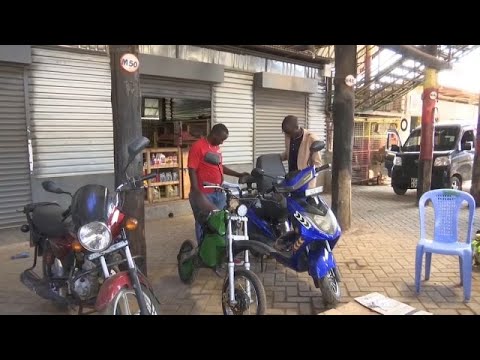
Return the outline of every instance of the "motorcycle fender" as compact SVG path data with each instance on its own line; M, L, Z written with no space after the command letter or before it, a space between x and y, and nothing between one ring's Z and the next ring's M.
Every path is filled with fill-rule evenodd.
M95 306L96 311L100 312L112 301L122 288L127 287L133 288L132 282L130 278L130 273L127 271L122 271L112 276L105 280L99 291L96 301ZM142 273L137 272L139 279L140 283L147 287L148 289L152 289L148 281Z
M310 257L310 267L309 274L314 278L321 279L327 275L328 271L336 267L335 260L332 253L325 248L314 255Z

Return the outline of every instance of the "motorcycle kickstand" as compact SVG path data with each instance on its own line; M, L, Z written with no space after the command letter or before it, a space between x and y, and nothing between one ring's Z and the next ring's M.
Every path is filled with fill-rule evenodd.
M261 272L264 273L266 269L266 267L264 265L265 256L263 255L262 255L260 260L261 262Z

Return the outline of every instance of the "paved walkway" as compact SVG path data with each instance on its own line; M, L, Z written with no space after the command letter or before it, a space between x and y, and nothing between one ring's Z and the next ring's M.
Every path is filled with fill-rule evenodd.
M343 277L342 289L344 302L351 301L354 297L374 292L379 292L416 307L438 314L480 314L480 271L474 269L471 303L463 304L463 290L459 285L458 260L447 256L433 256L431 280L425 283L419 296L414 294L414 257L419 228L418 209L415 205L415 193L411 190L404 196L396 196L389 186L354 186L353 191L353 227L342 238L334 252ZM191 286L183 285L178 278L176 266L176 256L183 239L194 238L193 217L188 216L148 222L146 228L148 252L149 277L161 302L161 309L164 314L222 314L220 301L222 280L209 270L202 269L195 283ZM267 292L268 314L315 314L325 310L322 305L320 294L306 273L298 274L270 260L265 273L260 273L259 266L253 268L262 279ZM59 313L53 306L26 290L18 279L19 273L31 264L31 259L10 260L10 256L29 249L26 243L6 245L0 248L0 271L3 275L0 279L0 314L38 314ZM480 213L477 209L474 229L480 228ZM466 210L462 210L460 220L466 220ZM331 197L326 196L328 203Z

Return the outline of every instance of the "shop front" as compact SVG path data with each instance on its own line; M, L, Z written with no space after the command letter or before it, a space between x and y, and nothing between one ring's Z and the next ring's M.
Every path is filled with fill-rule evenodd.
M234 54L188 46L152 45L150 53L141 46L140 61L141 116L142 134L150 139L151 145L144 152L144 173L157 173L157 178L148 181L145 199L148 211L156 213L163 205L170 206L188 198L190 187L187 165L189 149L193 142L208 134L209 129L216 123L223 123L229 128L229 138L222 147L224 163L238 171L251 171L257 156L265 153L282 151L284 146L281 122L286 115L296 115L305 127L314 130L321 138L326 139L325 104L325 79L318 68L310 68L252 56ZM84 183L95 182L113 188L113 141L110 68L108 54L55 46L34 46L32 64L28 71L30 128L33 150L32 197L34 201L58 201L62 206L68 199L44 192L40 182L50 178L69 191L74 191ZM265 82L270 77L281 81Z
M31 47L27 45L20 45L14 46L0 45L0 52L0 229L17 226L24 221L24 214L16 212L31 200L30 170L27 134L27 119L28 109L26 99L26 82L27 78L26 67L31 61Z

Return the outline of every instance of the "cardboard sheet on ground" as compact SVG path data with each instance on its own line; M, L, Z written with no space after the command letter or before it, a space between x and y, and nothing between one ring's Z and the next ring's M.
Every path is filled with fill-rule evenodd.
M371 293L364 296L359 297L355 298L355 301L370 309L383 315L427 315L427 314L431 315L432 314L424 311L420 311L409 305L405 304L393 299L387 297L379 293Z

